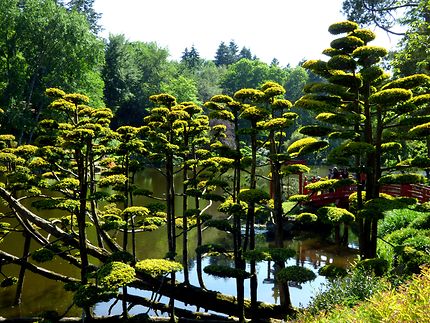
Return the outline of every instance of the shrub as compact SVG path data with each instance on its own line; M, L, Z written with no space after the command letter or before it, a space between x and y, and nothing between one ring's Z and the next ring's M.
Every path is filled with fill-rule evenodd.
M320 208L318 211L318 215L321 216L322 220L327 223L339 223L344 222L346 223L354 221L355 217L353 214L345 209L336 207L325 206L325 207Z
M314 272L304 267L298 266L290 266L283 268L276 273L276 280L284 283L290 281L292 282L303 283L313 280L317 277L316 276Z
M89 285L81 285L76 291L73 299L76 306L81 307L92 306L99 302L104 302L108 301L115 296L115 292L105 290L97 286L88 284Z
M297 318L296 322L360 322L394 322L417 323L422 323L430 321L430 284L430 267L424 267L420 275L416 275L406 284L397 289L380 290L373 294L369 300L351 309L347 307L337 307L329 313L320 313L316 316L311 315L312 313L308 311Z
M307 195L297 194L295 195L291 195L288 199L288 201L293 202L304 202L309 201L310 197Z
M384 236L394 231L408 226L420 213L412 210L403 208L404 209L396 209L385 212L385 216L383 220L378 227L378 232L380 236Z
M332 278L343 277L347 275L347 270L343 268L338 267L332 264L327 264L319 269L318 272L319 275L324 276L330 279Z
M268 193L262 190L258 189L242 189L238 196L238 199L247 203L266 203L264 202L270 199L270 197Z
M398 270L400 270L402 274L407 275L419 272L419 267L422 265L430 262L430 255L428 251L428 247L430 244L429 230L419 230L408 227L393 232L384 237L384 240L388 242L388 244L381 244L378 249L378 252L381 257L388 261L391 266L396 266Z
M378 291L387 289L391 286L386 280L379 278L360 269L354 269L348 276L341 278L334 279L324 284L323 288L312 298L308 310L314 315L320 311L330 311L336 305L351 307L368 298Z
M39 263L41 263L49 261L53 259L55 255L55 254L52 250L44 248L39 248L41 249L36 250L31 254L31 258L35 261Z
M284 262L291 258L295 256L296 252L295 250L287 248L268 248L264 249L258 249L244 252L244 258L247 260L253 260L257 261L270 260L277 262Z
M420 213L409 225L410 228L418 229L423 230L430 230L430 212L425 212L427 213Z
M386 175L382 177L381 177L379 181L381 185L388 184L408 184L425 183L426 179L423 175L419 174L394 174L390 175Z
M14 277L6 277L6 278L2 280L0 284L0 288L4 288L12 286L18 282L18 278Z
M147 274L155 278L156 277L162 276L168 273L172 272L181 271L183 268L181 264L177 262L163 259L147 259L137 262L135 267L137 271Z
M221 231L230 232L234 231L233 230L232 226L228 220L226 220L220 219L222 220L217 219L213 219L206 222L206 224L208 227L212 227L217 229Z
M202 255L200 254L211 253L223 253L227 252L226 248L224 246L217 244L204 244L206 245L202 245L196 248L196 253Z
M306 212L295 215L295 220L301 223L310 223L315 222L318 220L318 216L312 213Z
M97 279L100 286L110 291L115 292L118 288L126 285L134 281L135 277L135 269L127 264L120 262L114 261L104 265L98 270L97 275Z
M389 265L387 260L378 258L374 258L370 259L366 259L358 262L356 265L357 268L362 269L366 271L370 271L374 273L376 276L380 276L384 275L387 271Z
M419 230L412 228L403 228L401 229L393 232L385 236L384 239L391 243L392 244L397 245L401 245L407 239L415 236L419 234L420 230Z

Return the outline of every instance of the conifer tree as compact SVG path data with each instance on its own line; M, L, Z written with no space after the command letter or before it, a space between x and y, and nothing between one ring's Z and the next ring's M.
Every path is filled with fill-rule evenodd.
M181 58L181 62L185 64L185 65L188 69L193 70L199 67L201 60L200 56L197 50L194 45L193 45L189 51L186 47Z
M47 94L55 99L49 107L54 113L56 119L44 119L41 124L44 130L36 141L41 147L37 150L41 157L37 162L44 167L47 175L53 179L53 183L44 182L50 189L60 191L64 197L41 200L35 202L36 207L47 208L62 208L70 211L70 230L73 230L75 218L78 231L80 260L81 264L81 283L83 287L87 285L88 281L89 265L86 228L88 219L92 220L101 236L110 241L108 235L102 232L95 209L90 214L87 205L91 191L94 187L96 162L105 154L105 142L110 139L111 132L108 127L112 114L110 110L105 108L95 109L88 106L89 98L80 94L67 94L57 89L48 89ZM83 306L87 316L91 315L88 306Z
M384 171L389 171L382 164L382 158L390 150L399 148L398 137L393 136L393 129L400 129L405 119L412 123L411 117L419 111L420 95L426 90L422 86L428 83L430 78L425 75L417 75L397 80L390 80L388 75L378 64L387 53L386 49L368 44L376 37L370 30L360 29L355 22L347 21L330 25L329 32L334 35L342 35L331 42L331 47L323 51L329 57L328 61L318 60L307 61L302 65L328 81L310 84L305 89L306 95L296 102L295 107L314 110L319 113L316 118L319 123L314 126L303 127L300 131L304 134L342 140L342 144L332 152L331 156L336 163L343 163L355 171L358 179L360 171L366 173L365 190L365 197L362 193L362 185L357 185L359 210L364 206L362 202L379 198L380 180ZM365 258L372 258L376 256L377 224L379 215L359 211L357 220L360 228L360 254Z

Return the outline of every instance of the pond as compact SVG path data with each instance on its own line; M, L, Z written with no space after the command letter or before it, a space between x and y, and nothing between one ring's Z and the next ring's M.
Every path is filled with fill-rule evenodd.
M0 316L7 317L26 317L39 315L45 311L56 311L62 315L72 304L73 294L64 290L63 285L27 271L22 298L22 303L16 306L12 306L15 296L16 287L0 288ZM285 240L285 246L296 250L296 257L288 261L287 265L300 265L308 268L317 273L318 268L329 263L333 263L339 266L346 267L356 256L354 250L349 249L341 252L318 237L313 237L300 240ZM167 251L167 241L165 227L156 231L143 233L138 233L137 240L138 245L137 253L138 259L153 258L163 258ZM278 292L273 283L273 264L269 262L260 262L257 267L258 277L258 299L263 302L279 304ZM302 285L290 287L291 298L294 306L306 306L315 293L325 281L323 277L317 276L316 280ZM235 281L231 279L222 279L204 274L204 281L207 288L231 295L236 295ZM161 196L164 188L163 184L164 180L159 173L149 170L139 176L139 182L144 184L145 188L153 190L154 195ZM22 255L23 237L19 232L7 236L5 240L0 244L0 249L18 256ZM59 258L41 266L75 277L79 277L79 271ZM230 237L225 233L212 229L204 230L204 243L230 244ZM195 255L190 251L189 267L191 284L198 286L197 277L195 269ZM96 315L107 315L112 302L96 304L94 311ZM19 271L17 266L8 265L2 267L2 272L8 276L17 276ZM193 229L189 235L189 250L194 250L196 243L196 233ZM221 260L211 257L203 258L203 266L227 260ZM266 240L265 234L260 234L257 239L260 246L267 246L271 243ZM69 316L80 316L81 312L80 308L72 307L68 313ZM131 310L132 314L147 312L143 307L135 307ZM112 314L121 314L121 304L117 304L112 310ZM130 289L131 294L138 292L140 296L149 296L143 292ZM178 256L182 253L180 241L178 239ZM180 282L184 276L180 272L176 277ZM95 241L94 233L90 232L90 240ZM32 242L32 251L39 247ZM249 292L249 287L245 286L245 292ZM55 216L48 213L46 217Z

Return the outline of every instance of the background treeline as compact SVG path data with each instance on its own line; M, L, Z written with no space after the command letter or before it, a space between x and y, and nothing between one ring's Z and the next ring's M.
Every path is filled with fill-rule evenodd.
M301 67L281 66L276 58L269 64L262 62L245 46L241 48L232 40L220 43L212 60L201 58L196 47L185 48L180 61L170 61L168 50L159 46L154 42L129 41L124 35L110 35L106 40L97 35L102 29L99 23L100 14L93 9L94 0L0 0L0 106L4 111L1 122L3 126L0 132L14 134L20 143L33 142L34 130L48 102L43 93L46 88L57 87L67 92L84 93L92 98L92 106L106 106L114 110L115 116L112 124L114 128L125 124L140 125L151 104L148 97L155 93L168 92L180 101L205 102L216 94L223 93L231 95L240 88L255 88L268 80L277 82L287 89L286 98L293 102L301 96L304 85L316 77ZM395 26L402 25L403 37L397 51L391 54L388 67L398 76L406 76L417 72L428 73L428 59L427 55L429 8L428 1L397 1L395 6L389 1L368 1L344 0L343 11L346 17L363 25L376 25L390 32L395 32ZM305 124L313 119L302 115L300 121Z
M288 87L287 97L293 101L300 97L304 85L311 76L301 67L281 67L275 58L270 65L261 61L246 47L239 49L235 41L221 42L212 60L202 59L194 46L185 48L180 62L170 60L168 50L159 46L154 42L129 41L124 35L110 35L108 39L103 39L97 35L101 27L96 23L99 16L92 8L93 1L15 0L0 0L0 105L4 111L2 118L2 133L13 133L20 143L31 142L34 138L34 130L48 102L44 94L45 88L58 87L67 92L77 92L84 93L91 97L93 106L106 106L112 108L116 116L112 127L124 125L140 125L150 106L149 96L155 93L166 92L176 97L180 101L205 102L218 93L232 94L240 88L256 87L269 79Z

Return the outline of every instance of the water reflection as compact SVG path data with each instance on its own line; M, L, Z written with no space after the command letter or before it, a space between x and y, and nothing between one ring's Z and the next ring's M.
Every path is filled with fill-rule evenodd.
M10 306L14 297L14 287L0 289L0 315L7 317L28 316L37 315L44 311L54 310L62 314L72 302L72 294L64 290L61 284L46 279L28 272L26 279L26 288L24 289L23 302L20 306L14 307ZM285 241L285 246L292 248L297 251L296 257L289 260L286 266L295 265L303 266L317 273L318 269L322 266L330 263L338 266L347 267L354 259L356 255L355 251L350 249L338 250L333 246L318 239L314 238L303 240L291 240ZM258 284L258 299L263 302L279 304L279 293L273 279L273 262L265 261L257 264ZM318 276L314 281L290 287L291 300L294 306L306 306L315 292L325 281L325 277ZM231 295L236 294L235 279L217 278L204 274L205 285L208 289ZM232 264L230 259L223 257L204 257L203 262L203 267L212 264ZM217 235L217 230L208 230L205 239L209 242L209 238L218 243L229 238L225 234ZM142 254L151 257L162 257L163 248L156 250L159 248L142 248ZM113 302L97 304L94 311L98 315L108 315L109 309ZM190 259L189 263L191 284L198 286L198 282L194 259ZM131 289L130 293L149 298L152 293ZM122 310L120 303L112 308L112 314L120 314ZM131 313L136 314L147 311L140 306L132 308ZM69 315L80 315L80 309L73 308ZM245 286L246 297L249 297L249 280L247 280ZM177 280L182 281L184 273L177 273ZM13 274L16 269L8 268L8 274ZM61 262L49 265L55 267L62 266ZM155 237L145 237L151 240Z
M318 275L318 269L327 264L335 264L336 266L347 267L353 262L356 256L356 251L351 249L345 249L339 250L335 247L316 238L303 240L289 240L285 241L285 246L297 250L296 257L289 260L286 264L287 266L296 265L302 266L311 270L318 276L314 281L302 284L290 284L290 293L293 306L300 307L304 307L308 305L315 292L320 289L327 280L323 277ZM279 305L279 291L275 283L273 274L274 270L273 266L273 262L267 261L257 263L258 287L258 300ZM230 278L218 278L204 274L205 285L210 290L218 291L224 294L232 295L236 294L235 280ZM233 266L233 261L226 257L218 257L205 257L203 260L203 267L212 264ZM114 301L106 303L98 304L95 311L99 315L107 315ZM190 283L198 287L198 280L195 270L190 270ZM152 293L133 289L130 293L140 296L150 298ZM121 304L118 304L111 309L111 313L118 315L122 313L122 309ZM140 306L131 309L131 314L138 314L146 311ZM245 297L249 298L249 280L245 280ZM183 278L183 273L178 273L177 278L180 282ZM195 267L195 260L190 260L190 268ZM182 304L183 308L190 309L189 305ZM167 298L162 297L161 301L167 301ZM148 312L151 314L160 314L153 312ZM197 306L194 310L198 310Z
M53 310L63 314L73 301L73 294L64 290L63 284L52 281L27 271L22 302L19 306L11 306L15 297L15 286L0 289L0 316L9 317L21 317L36 316L45 311ZM310 239L285 241L285 246L296 250L297 254L295 258L289 260L287 265L299 265L310 269L316 273L319 268L328 263L332 263L338 266L345 267L355 258L355 252L351 250L339 250L317 238ZM138 246L137 253L138 259L153 258L163 258L167 251L166 233L165 228L153 232L139 233L137 237ZM273 262L262 262L257 265L258 283L258 300L265 302L279 304L279 294L273 280ZM306 306L314 293L326 280L318 275L315 281L304 284L290 287L291 300L294 306ZM164 189L163 185L164 179L159 173L153 170L148 170L145 174L140 174L137 181L144 184L143 186L154 191L154 195L161 196ZM208 289L231 295L236 294L235 280L216 278L204 274L204 281ZM11 234L2 242L1 249L18 256L22 255L23 238L20 233ZM41 265L48 269L54 269L62 274L74 277L79 277L79 270L56 258L54 261ZM196 247L196 231L192 230L189 234L189 242L190 258L189 262L190 274L190 280L193 285L198 286L198 281L193 251ZM204 231L204 243L213 243L225 245L231 244L230 236L214 229ZM99 315L107 315L113 302L98 304L95 308L95 313ZM2 268L3 273L8 276L17 276L20 269L16 266L9 265ZM203 259L203 267L211 263L222 261L227 263L232 260L209 257ZM78 316L82 313L79 308L72 308L68 315L73 316ZM112 308L112 314L119 314L123 311L119 304ZM139 306L133 308L131 312L135 314L145 312L144 308ZM129 289L141 296L150 297L150 293ZM263 235L258 240L261 246L269 246ZM95 242L95 230L89 232L89 238ZM178 240L178 255L182 254L182 243ZM249 297L249 279L245 287L246 297ZM145 201L140 197L135 202L139 205ZM183 272L176 276L180 282L183 278ZM39 248L33 242L31 251ZM179 197L176 204L180 207L181 201ZM180 187L179 179L176 186ZM46 217L53 216L47 213ZM123 235L118 234L118 239Z

